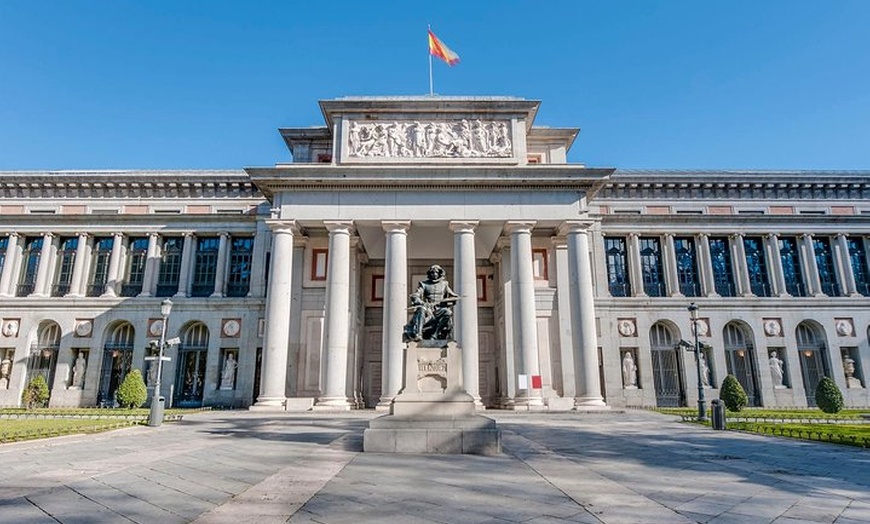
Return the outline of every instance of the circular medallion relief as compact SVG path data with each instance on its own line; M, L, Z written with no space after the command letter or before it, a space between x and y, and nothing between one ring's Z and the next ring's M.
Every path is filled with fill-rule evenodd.
M627 337L633 336L636 330L635 325L633 321L628 319L623 319L618 322L618 330L621 335Z
M837 333L841 336L853 336L853 327L851 322L847 319L840 319L836 321L836 329Z
M163 319L156 319L151 321L148 331L151 336L160 336L162 331L163 325Z
M87 337L91 335L92 327L92 322L89 320L84 320L78 322L75 328L75 332L77 336L82 337Z
M766 335L771 336L781 336L782 332L780 322L776 319L768 319L764 321L764 330Z
M19 325L19 321L15 319L8 319L3 323L2 332L4 336L9 337L15 337L17 334Z
M234 337L238 335L240 331L241 326L239 321L235 319L229 319L224 322L223 329L224 335L228 337Z

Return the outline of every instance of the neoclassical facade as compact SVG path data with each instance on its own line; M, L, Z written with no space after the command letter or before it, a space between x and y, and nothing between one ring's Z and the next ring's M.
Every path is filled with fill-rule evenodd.
M168 350L161 391L170 405L244 407L268 410L385 409L403 385L403 327L408 319L408 297L433 263L442 266L460 299L454 311L454 334L461 348L463 383L481 409L562 410L602 407L693 405L698 387L689 304L697 304L702 379L712 399L726 374L736 375L755 406L812 406L815 385L822 376L834 378L850 406L870 406L866 374L870 367L870 180L868 172L634 171L569 164L566 156L579 131L534 126L538 101L504 97L356 97L321 101L324 126L280 129L294 162L234 171L82 171L0 172L0 406L19 406L22 388L37 374L49 381L52 406L112 406L119 382L134 367L153 380L149 346L162 333L161 301L173 301L166 337L179 339Z

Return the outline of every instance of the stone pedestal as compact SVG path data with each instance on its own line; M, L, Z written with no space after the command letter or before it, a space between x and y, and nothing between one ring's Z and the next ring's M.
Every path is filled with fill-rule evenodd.
M500 432L492 419L476 414L475 399L462 388L461 350L455 342L449 342L442 347L423 347L412 341L405 347L404 388L390 403L390 414L378 418L370 422L369 427L364 433L364 452L400 453L479 454L491 455L500 453Z

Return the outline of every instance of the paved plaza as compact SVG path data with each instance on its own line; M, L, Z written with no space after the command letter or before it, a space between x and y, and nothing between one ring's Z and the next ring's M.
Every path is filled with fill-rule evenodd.
M22 524L53 523L330 523L407 522L430 523L682 523L826 523L853 524L870 522L870 451L849 447L702 429L653 412L632 411L606 414L529 414L488 412L502 427L504 454L495 457L374 454L361 452L362 432L375 413L362 411L339 415L208 412L157 428L135 427L92 436L74 436L0 446L0 522Z

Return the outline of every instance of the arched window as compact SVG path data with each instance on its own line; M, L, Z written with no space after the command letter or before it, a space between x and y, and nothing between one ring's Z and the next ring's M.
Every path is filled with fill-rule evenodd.
M56 363L61 337L61 330L59 325L52 321L45 321L40 324L37 333L37 343L31 347L28 359L25 383L28 383L37 376L43 376L50 390L52 388Z
M754 349L751 339L751 335L746 327L736 322L730 322L725 327L723 333L725 354L726 358L727 373L735 376L745 391L749 400L749 405L754 406L761 405L757 386L757 376L755 370L755 358Z
M100 385L98 393L98 405L108 407L117 405L115 396L121 383L131 369L135 332L134 328L130 323L122 322L109 327L103 350Z
M827 350L824 340L824 334L821 328L805 320L797 326L796 331L797 349L799 353L803 383L806 393L807 402L809 406L815 406L815 390L822 377L828 376L827 355Z
M179 350L176 380L176 405L182 407L197 407L202 405L209 338L209 332L207 326L202 323L194 323L187 327L181 337L182 341Z
M684 404L684 395L677 344L677 337L669 326L660 322L653 325L650 330L650 358L656 395L657 405L661 407L678 406Z

